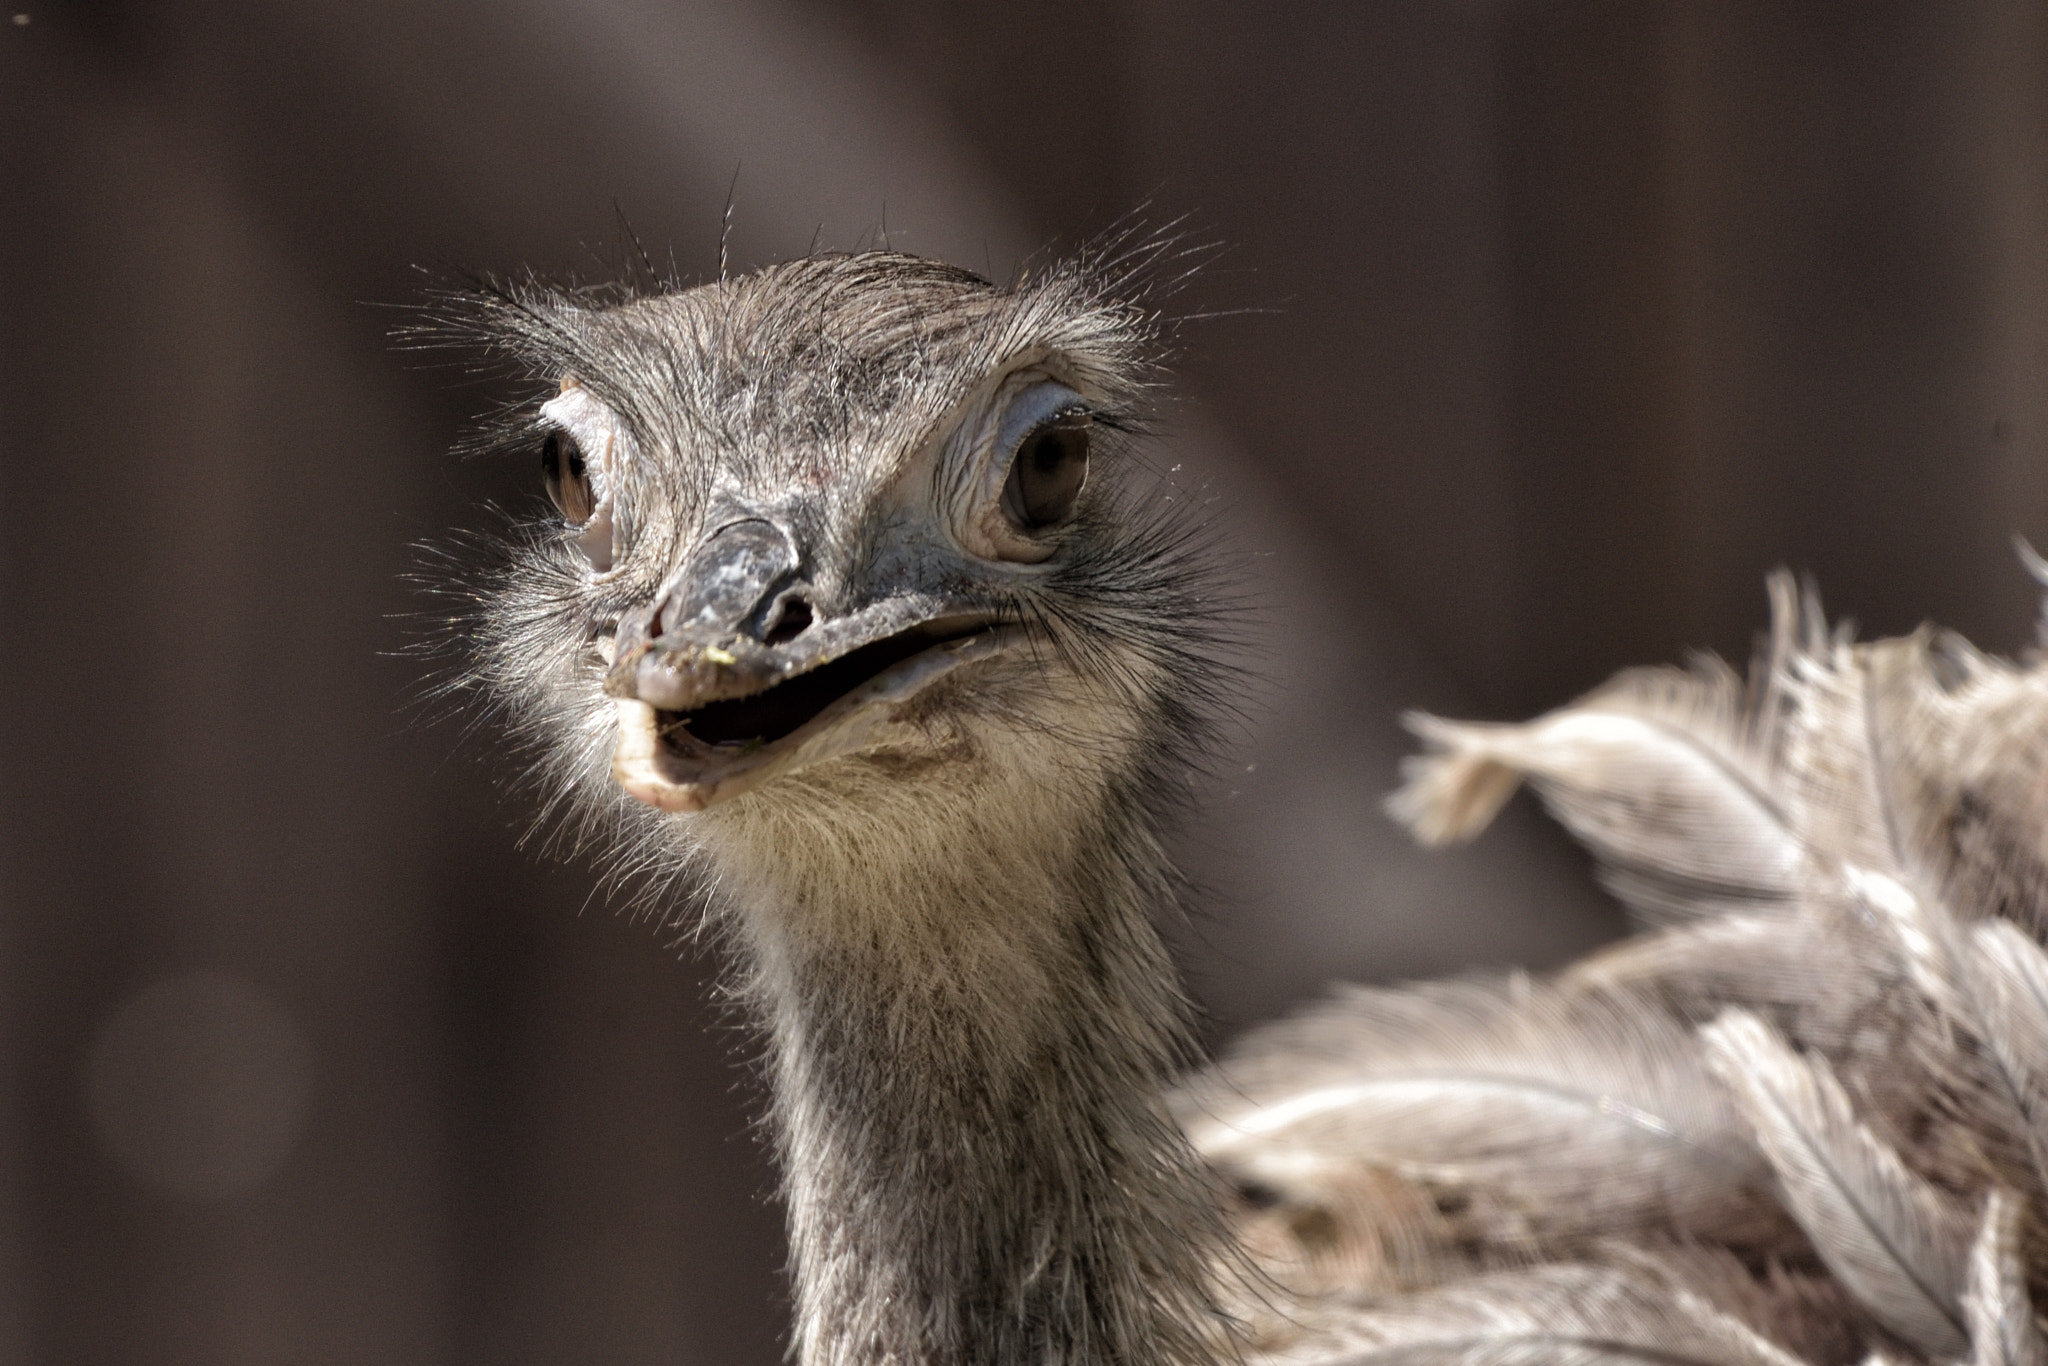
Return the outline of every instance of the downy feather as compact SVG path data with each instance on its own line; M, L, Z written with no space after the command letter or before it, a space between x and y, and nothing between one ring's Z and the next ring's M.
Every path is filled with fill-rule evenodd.
M1604 880L1653 925L1695 915L1782 908L1847 865L1891 876L1926 868L1945 895L1974 918L1998 913L2021 919L2039 934L2048 897L2048 789L2034 777L2048 768L2048 672L1991 659L1944 632L1858 646L1828 628L1817 599L1780 572L1770 582L1774 627L1744 689L1726 666L1704 660L1692 670L1635 670L1568 706L1524 725L1466 724L1415 715L1409 722L1430 749L1410 762L1388 809L1425 843L1442 844L1475 836L1523 779L1600 860Z
M1857 1360L1877 1325L1836 1280L1809 1257L1794 1266L1780 1261L1757 1265L1726 1248L1696 1243L1645 1247L1613 1239L1598 1250L1601 1263L1624 1270L1640 1283L1673 1296L1691 1294L1732 1316L1788 1352L1816 1366L1848 1366Z

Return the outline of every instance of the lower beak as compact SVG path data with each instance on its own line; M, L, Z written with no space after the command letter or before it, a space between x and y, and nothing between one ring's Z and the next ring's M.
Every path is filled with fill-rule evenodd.
M692 674L704 684L696 695L709 699L694 707L661 707L639 696L616 697L618 735L612 772L624 791L665 812L696 812L743 794L777 775L909 735L902 713L913 697L961 667L996 655L1021 638L1021 627L998 625L984 618L950 616L930 620L835 655L769 686L733 695L733 688L761 672L698 654ZM686 701L686 689L663 691L662 701ZM739 680L723 671L741 670Z

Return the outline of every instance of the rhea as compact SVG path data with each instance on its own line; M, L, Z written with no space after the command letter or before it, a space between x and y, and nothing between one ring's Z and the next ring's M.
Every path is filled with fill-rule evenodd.
M2032 1048L2027 1017L1933 1029L1908 986L1927 979L1875 925L1931 915L1948 864L1909 844L1866 858L1860 835L1899 816L1801 796L1871 729L1827 712L1832 685L1869 669L1789 595L1749 713L1732 674L1635 679L1532 728L1436 728L1406 814L1438 839L1475 831L1521 777L1534 778L1638 902L1685 924L1546 984L1517 979L1352 995L1243 1049L1230 1076L1191 1080L1190 1010L1153 922L1179 891L1161 840L1209 734L1218 695L1218 597L1196 527L1140 473L1160 325L1114 268L1061 266L1009 287L901 254L817 256L687 290L604 298L521 287L468 298L455 312L543 384L511 438L539 458L554 517L525 524L481 598L477 669L532 750L549 818L701 901L764 1039L796 1284L795 1354L807 1366L977 1366L1459 1360L1828 1361L1869 1347L1938 1360L2007 1326L2032 1344L2018 1240L2045 1187L2017 1140L1962 1177L1918 1143L1931 1094L1956 1113L1956 1077L1862 1087L1873 1066L1979 1054L1983 1039ZM1961 691L1921 646L1894 672L2038 733L2037 676L1972 655ZM2024 781L1992 793L1959 758L1949 774L1993 810L2040 800ZM2009 1136L2012 1109L1994 1077L1976 1123ZM1982 1326L1963 1302L1980 1284L2019 1315ZM1803 984L1785 968L1820 956L1861 970ZM1992 947L2036 966L2035 924ZM1858 1130L1836 1071L1880 1127Z
M874 255L815 259L598 312L537 300L499 314L560 385L539 410L546 483L567 530L532 544L490 618L486 665L594 819L626 824L645 859L698 868L737 953L746 993L766 1033L797 1286L797 1346L805 1362L1201 1361L1221 1338L1206 1266L1213 1249L1210 1193L1162 1098L1188 1057L1188 1009L1148 916L1173 886L1158 835L1199 723L1209 625L1182 531L1123 492L1129 428L1146 389L1150 318L1067 274L1014 292L920 259Z

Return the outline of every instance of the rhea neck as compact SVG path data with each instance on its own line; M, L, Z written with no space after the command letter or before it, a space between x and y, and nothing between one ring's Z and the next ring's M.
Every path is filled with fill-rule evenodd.
M1163 1086L1185 1054L1186 1004L1146 910L1164 879L1156 841L1103 791L1019 791L981 782L933 793L913 778L856 776L744 803L708 843L735 893L752 999L768 1031L774 1122L784 1173L796 1281L798 1354L804 1366L1060 1366L1209 1361L1222 1340L1206 1281L1215 1219L1208 1189L1162 1103Z

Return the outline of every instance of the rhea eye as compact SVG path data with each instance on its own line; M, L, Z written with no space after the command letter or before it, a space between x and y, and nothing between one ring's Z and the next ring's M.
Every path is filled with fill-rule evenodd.
M574 438L563 431L548 433L541 448L542 475L548 497L564 518L573 524L581 524L591 519L596 507L596 502L582 450Z
M1077 406L1055 414L1034 426L1017 446L1000 500L1005 517L1020 531L1035 533L1057 526L1069 518L1087 478L1091 435L1087 409Z

